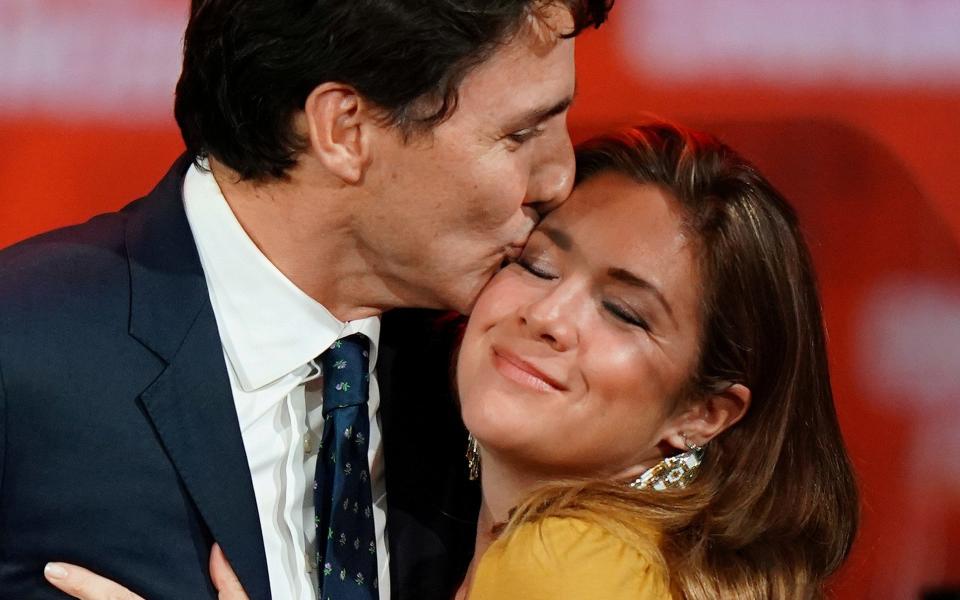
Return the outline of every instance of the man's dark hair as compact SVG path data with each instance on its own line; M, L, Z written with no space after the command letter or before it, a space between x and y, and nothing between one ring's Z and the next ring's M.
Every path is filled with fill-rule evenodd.
M176 89L175 115L188 151L196 156L212 155L246 179L282 178L306 143L294 130L291 118L315 87L330 80L347 84L383 111L385 122L399 127L404 134L434 126L449 116L456 107L458 87L468 72L491 56L499 45L518 32L529 16L540 17L544 8L555 5L569 8L574 18L572 37L588 26L598 27L606 18L614 0L193 0L190 19L185 33L183 70ZM436 109L422 115L422 99Z

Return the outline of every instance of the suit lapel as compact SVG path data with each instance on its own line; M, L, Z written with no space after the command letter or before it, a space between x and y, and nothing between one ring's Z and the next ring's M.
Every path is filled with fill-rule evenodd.
M140 398L184 485L217 542L221 545L250 598L270 598L269 582L257 507L214 314L190 228L182 204L182 182L190 161L182 156L151 195L128 207L127 245L131 276L131 335L168 363L165 370Z

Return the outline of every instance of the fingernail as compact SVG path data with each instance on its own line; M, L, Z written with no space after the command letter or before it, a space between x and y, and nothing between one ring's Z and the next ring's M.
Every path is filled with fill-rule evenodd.
M62 566L56 563L47 563L44 569L44 572L47 577L53 579L61 579L66 578L68 574L66 569Z

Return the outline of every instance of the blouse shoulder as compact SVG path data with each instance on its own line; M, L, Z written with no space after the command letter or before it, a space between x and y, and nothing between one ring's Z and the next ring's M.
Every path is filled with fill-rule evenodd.
M670 600L668 573L658 557L652 537L649 548L627 542L601 526L579 518L551 517L540 521L523 524L510 535L495 542L480 559L470 589L469 600L489 600L522 597L526 600L565 600L602 598L612 600Z

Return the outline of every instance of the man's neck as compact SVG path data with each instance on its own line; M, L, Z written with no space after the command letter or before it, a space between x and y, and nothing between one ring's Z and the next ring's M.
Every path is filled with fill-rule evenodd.
M377 260L360 243L349 208L356 205L356 190L328 179L309 175L306 170L295 166L285 179L266 182L241 181L236 173L211 157L210 168L230 208L249 237L274 266L296 286L323 305L343 322L377 315L403 303L377 273Z

